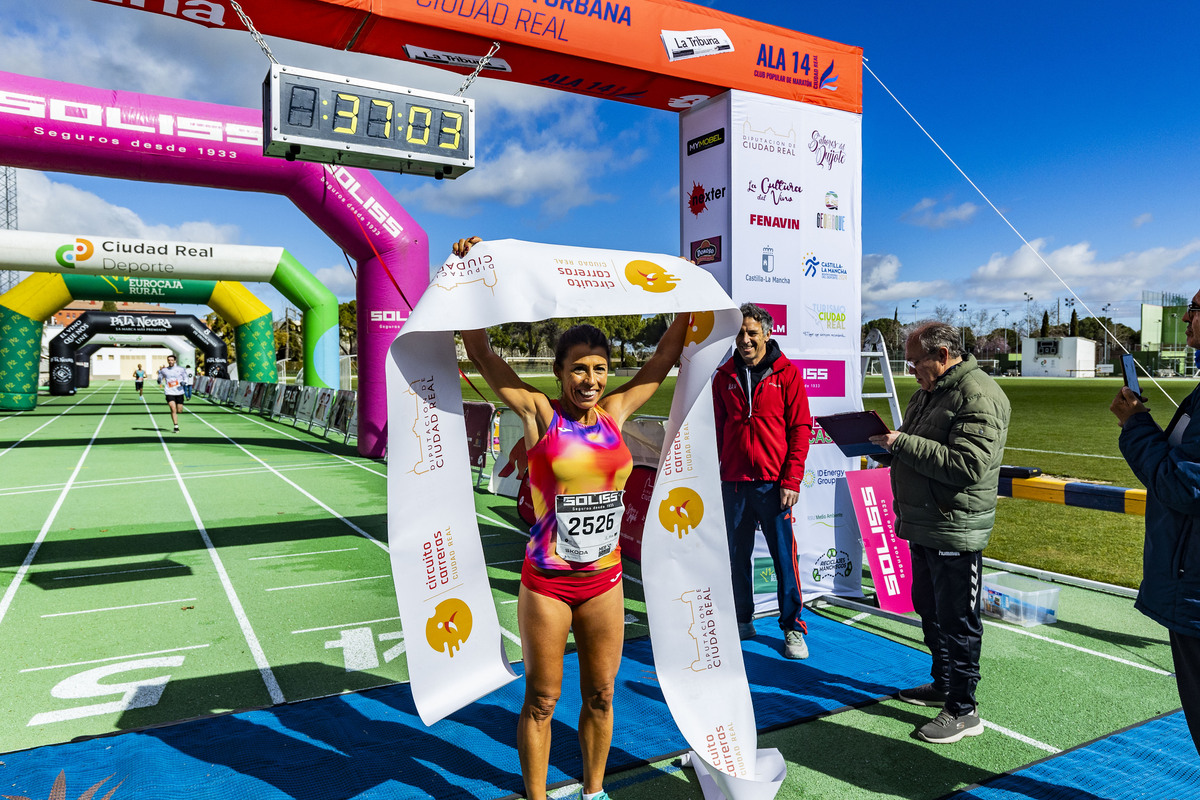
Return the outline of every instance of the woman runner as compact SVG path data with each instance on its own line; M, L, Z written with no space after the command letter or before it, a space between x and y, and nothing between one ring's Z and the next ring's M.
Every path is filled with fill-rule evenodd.
M496 395L523 420L531 494L536 516L522 568L518 602L518 618L525 665L525 695L516 733L526 798L541 800L546 797L552 718L561 688L568 632L574 633L579 664L582 705L578 727L583 764L582 800L609 800L602 787L613 728L613 692L624 640L624 611L619 537L623 488L632 468L632 457L621 436L622 424L653 395L682 353L689 314L680 314L668 328L652 356L630 381L606 395L610 349L605 334L591 325L577 325L564 332L557 343L553 371L562 388L555 400L525 382L492 350L485 330L461 331L467 355ZM474 237L456 242L452 251L461 258L481 239Z

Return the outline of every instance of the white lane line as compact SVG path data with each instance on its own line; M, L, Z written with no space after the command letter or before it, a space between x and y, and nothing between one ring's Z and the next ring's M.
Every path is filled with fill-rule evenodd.
M386 552L390 552L388 546L308 492L274 468L239 444L230 436L217 428L201 416L188 410L189 415L197 419L228 441L244 453L281 479L331 515L349 527L357 533Z
M75 489L91 488L107 488L117 486L127 486L166 482L174 482L174 476L170 474L126 479L97 479L76 482ZM218 471L200 471L187 473L187 478L214 478L233 477L245 475L259 475L269 471L255 466ZM35 485L0 488L0 496L8 496L56 491L61 488L62 484ZM309 470L344 469L346 464L331 464L285 465L275 467L281 471L291 472Z
M358 462L320 447L312 442L290 434L282 426L276 427L270 425L253 415L243 413L231 408L219 406L220 410L239 416L276 433L280 433L286 437L306 445L317 451L324 453L377 476L386 478L386 473L371 469L364 463Z
M355 582L385 579L392 579L392 574L364 577L323 582L298 585L268 588L264 591L270 592L306 588L310 588Z
M87 457L117 397L116 392L98 423L92 436L80 457L70 477L64 486L50 513L22 563L15 574L0 602L0 623L2 623L12 603L19 586L48 533Z
M504 637L515 643L519 647L523 646L520 637L501 626L501 632Z
M526 531L524 531L505 522L486 515L480 512L476 512L476 517L491 525L519 533L527 539L531 535Z
M250 561L261 560L268 560L289 558L305 556L344 552L357 551L358 547L352 548L344 548L300 553L265 556L253 557L249 558Z
M285 698L229 576L221 559L200 517L197 509L176 464L155 417L143 397L143 404L159 439L169 465L176 478L193 520L213 564L254 661L258 669L273 703L278 704L285 702Z
M384 618L340 625L334 625L295 630L290 633L294 634L299 634L324 631L367 626L373 624L385 622L400 621L400 616Z
M984 620L985 624L1010 631L1042 641L1078 651L1164 676L1170 676L1171 672L1080 646L1033 633L1022 628L991 621Z
M6 416L0 416L0 422L15 418L34 409L25 409ZM59 399L60 396L53 396L43 401L38 399L37 407L42 407Z
M71 575L53 577L53 580L61 580L84 579L94 577L106 576L156 571L180 569L191 569L188 565L181 564L175 565L144 568L105 572L95 573L82 573Z
M141 608L162 605L167 605L186 602L194 602L198 599L196 597L164 601L160 601L113 607L109 607L75 611L67 612L61 612L41 615L42 618L49 618L76 615Z
M207 648L210 644L201 644L148 652L140 653L83 661L47 666L28 668L18 671L22 673L73 667L106 662L128 660L150 656L176 652Z
M78 405L98 394L100 390L98 389L82 397L73 404L65 409L57 415L51 418L38 427L31 431L19 440L11 445L0 453L0 458L11 451L32 436L61 417L68 413ZM117 395L114 392L114 402ZM109 403L111 408L112 402Z
M994 730L1004 735L1052 754L1057 754L1062 752L1060 749L1031 738L986 720L982 720L982 724L986 727Z
M495 566L513 564L517 563L521 563L524 561L524 557L520 559L510 560L494 562L489 562L484 565L486 566Z
M1125 460L1123 456L1117 456L1077 453L1061 451L1044 450L1006 446L1005 450L1046 454L1106 459L1117 460Z

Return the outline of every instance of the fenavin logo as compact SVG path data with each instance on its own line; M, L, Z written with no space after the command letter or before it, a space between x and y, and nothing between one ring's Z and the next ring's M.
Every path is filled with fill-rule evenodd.
M78 238L74 244L63 245L57 249L55 255L56 261L61 267L74 269L78 262L87 260L94 254L94 246L89 240Z

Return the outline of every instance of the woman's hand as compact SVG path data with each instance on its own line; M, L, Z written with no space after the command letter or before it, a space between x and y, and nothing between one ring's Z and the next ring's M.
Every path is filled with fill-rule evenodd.
M476 236L460 239L452 245L452 250L453 254L459 257L464 257L469 251L473 245L482 241L480 237Z

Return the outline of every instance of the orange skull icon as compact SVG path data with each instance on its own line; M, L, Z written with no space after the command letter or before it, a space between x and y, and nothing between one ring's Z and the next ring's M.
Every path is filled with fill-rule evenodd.
M625 276L631 283L653 293L663 293L671 291L676 287L678 278L670 274L666 268L653 262L644 260L635 260L628 263L625 269Z
M712 332L715 324L715 313L710 311L694 312L691 316L685 337L685 348L692 344L699 344L705 341Z
M447 652L452 658L460 647L469 637L472 627L472 614L465 602L456 598L450 598L438 604L433 615L426 623L426 638L431 647L438 652Z
M676 532L680 540L700 523L703 517L704 507L700 495L693 490L685 487L677 487L670 490L667 496L660 504L658 513L660 522L667 531Z

